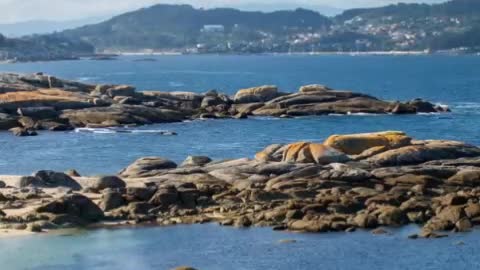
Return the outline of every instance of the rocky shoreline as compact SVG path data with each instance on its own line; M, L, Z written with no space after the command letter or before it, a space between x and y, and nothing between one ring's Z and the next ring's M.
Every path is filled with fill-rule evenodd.
M213 90L204 93L186 92L138 91L133 87L126 85L94 85L61 79L40 73L26 74L0 73L0 130L9 130L19 136L30 136L37 135L37 130L65 131L83 127L95 128L116 127L174 122L196 119L235 118L241 119L251 116L289 117L317 115L367 113L378 114L406 114L448 112L449 109L417 98L409 102L385 101L365 94L340 90L334 90L322 85L310 85L304 86L294 93L281 92L276 86L262 86L239 90L233 97Z
M463 232L480 223L480 148L461 142L437 140L416 140L397 130L378 133L339 135L330 136L323 144L303 142L284 145L270 145L253 158L213 161L209 157L190 156L180 165L161 157L140 158L114 176L82 177L74 170L66 172L40 171L30 176L0 176L0 228L4 230L21 230L41 232L65 228L137 225L166 225L216 222L222 225L239 227L266 226L279 230L310 232L353 231L357 229L371 229L375 233L385 232L384 227L394 227L418 223L423 229L411 238L422 237L428 238L443 237L446 231Z

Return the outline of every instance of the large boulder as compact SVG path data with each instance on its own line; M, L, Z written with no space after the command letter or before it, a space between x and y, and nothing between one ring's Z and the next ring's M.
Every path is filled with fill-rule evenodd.
M258 161L264 162L271 161L281 161L283 157L283 153L285 149L287 146L280 144L274 144L267 147L263 150L259 152L255 155L255 159Z
M385 147L385 149L392 149L401 147L406 146L411 144L411 138L406 135L405 133L396 131L386 131L388 132L368 133L361 134L339 135L334 135L329 137L324 143L324 144L333 148L337 149L342 152L351 155L356 155L360 154L366 150L371 148L378 147Z
M212 162L212 161L213 160L206 156L188 156L185 161L181 164L182 167L189 166L202 166Z
M108 190L102 194L102 198L100 202L99 207L104 211L109 211L120 207L126 204L126 202L124 198L121 193L117 191Z
M126 96L130 97L135 95L135 87L130 86L126 85L117 85L119 86L114 86L110 88L106 89L105 94L112 98L119 96Z
M331 147L320 144L311 143L303 142L299 142L288 145L284 152L282 161L286 162L307 163L327 164L334 163L340 163L347 162L349 159L345 154Z
M41 186L48 187L64 187L69 188L73 190L81 190L82 186L76 181L72 178L64 173L60 172L50 171L46 170L42 170L35 173L34 172L34 177L39 180L38 182Z
M138 178L155 176L160 174L165 173L166 170L173 169L177 167L176 163L170 160L159 157L145 157L137 160L126 168L121 171L119 175L126 178Z
M164 106L177 108L182 109L195 110L200 108L204 95L198 93L181 91L171 92L148 91L144 91L140 93L143 93L144 97Z
M366 161L376 166L386 167L387 166L391 166L412 165L419 164L434 160L449 159L454 159L468 157L475 157L480 156L480 148L460 142L452 141L426 141L422 142L417 142L416 144L387 151L376 155L367 159Z
M101 209L87 197L79 194L70 194L51 202L45 204L35 209L35 212L40 213L47 213L57 215L67 215L72 217L77 218L88 223L98 221L102 219L104 215Z
M327 92L327 97L321 97L316 102L306 103L302 99L306 98L302 96L300 101L296 101L290 106L284 109L285 113L290 116L324 115L333 114L353 114L360 113L383 114L388 113L391 103L370 97L361 96L343 99L336 96L330 96L331 92ZM262 109L254 111L256 115L268 115L268 110L261 111ZM318 96L313 98L318 99ZM352 94L354 93L348 92Z
M45 184L38 178L33 176L22 176L17 178L16 178L13 183L13 187L14 186L18 188L31 187L41 187Z
M413 107L417 113L433 113L439 111L439 108L438 108L433 104L427 101L425 101L421 99L414 99L414 100L407 102L407 104Z
M158 189L151 199L150 199L149 203L156 206L168 207L169 206L177 203L179 199L180 199L179 194L176 188L172 186L162 188Z
M278 88L275 86L259 86L261 87L256 87L245 89L239 90L236 94L234 98L234 102L237 103L246 103L265 102L273 99L278 96Z
M451 185L466 187L478 187L480 184L480 170L478 169L466 169L460 171L456 174L451 177L447 180L447 183Z
M92 189L96 191L100 191L108 188L113 189L125 188L126 187L126 183L120 178L116 176L100 176L91 180L89 186Z

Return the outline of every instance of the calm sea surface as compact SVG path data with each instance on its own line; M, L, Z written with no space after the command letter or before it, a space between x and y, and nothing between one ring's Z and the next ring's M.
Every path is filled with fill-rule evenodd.
M162 228L127 229L110 231L105 230L94 231L76 235L20 237L0 240L0 255L1 269L10 270L78 270L95 269L108 270L112 269L133 270L167 270L182 265L193 266L201 270L290 270L294 269L305 270L367 270L398 270L479 269L478 252L480 245L480 232L457 234L449 237L435 240L410 240L406 237L417 228L405 227L391 235L375 236L367 232L319 234L300 234L277 232L265 228L247 229L228 228L210 224L208 225L181 226ZM295 243L281 244L280 240L295 240Z
M66 170L73 167L83 174L114 173L138 158L145 156L162 156L180 162L188 155L207 155L213 158L232 158L250 156L267 145L301 140L320 141L334 133L368 132L386 130L402 130L418 138L457 139L480 145L480 56L448 56L288 56L279 56L162 56L152 57L157 61L138 61L139 57L123 57L115 61L70 61L0 65L0 71L27 72L45 72L59 77L88 82L133 84L140 90L161 90L165 91L182 90L201 92L213 89L233 94L240 88L266 84L276 84L284 91L296 91L300 85L316 83L325 84L337 89L348 89L364 92L387 100L408 100L419 97L451 106L454 113L442 115L383 116L328 116L294 119L257 118L246 120L218 120L156 125L139 128L144 131L131 134L100 133L92 134L43 132L37 137L17 138L6 132L0 132L0 174L28 174L40 169ZM173 137L164 137L149 131L172 130L180 135Z
M115 61L73 61L0 65L0 71L25 72L44 72L60 77L88 82L133 84L140 90L176 91L181 90L200 92L212 89L234 94L237 89L264 84L274 84L284 91L296 91L300 85L316 83L326 84L334 88L359 91L390 100L407 100L419 97L450 106L454 113L438 115L390 116L366 115L312 117L295 119L254 118L246 120L217 120L155 125L138 128L136 133L57 133L43 132L37 137L17 138L6 132L0 133L0 174L29 174L38 169L66 170L73 167L83 174L97 174L114 173L138 158L145 156L162 156L180 162L188 155L207 155L213 158L232 158L250 156L267 145L301 140L321 141L331 134L393 130L402 130L417 138L452 139L461 140L480 145L480 56L446 56L245 56L157 56L155 61L137 61L140 57L123 57ZM314 235L308 234L286 234L263 229L238 230L208 225L149 229L101 230L72 236L40 236L0 239L0 269L166 269L185 264L208 270L241 269L249 270L268 269L478 269L480 262L477 252L480 248L480 234L476 232L433 241L405 239L414 228L405 228L389 236L373 236L368 233ZM152 131L171 130L180 134L172 137L160 136ZM279 239L297 239L295 244L278 244ZM457 245L457 241L463 241L466 245Z

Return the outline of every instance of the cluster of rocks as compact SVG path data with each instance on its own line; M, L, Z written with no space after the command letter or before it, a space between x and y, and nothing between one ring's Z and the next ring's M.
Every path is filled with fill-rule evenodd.
M126 85L92 85L61 79L40 73L28 75L1 73L0 78L0 130L11 130L15 135L22 136L37 135L36 130L66 131L78 127L109 127L183 121L184 120L203 118L245 118L250 115L284 117L312 115L360 113L397 114L406 114L440 112L449 110L417 98L407 103L383 101L367 95L348 91L337 91L321 85L312 85L301 87L297 93L282 93L274 86L264 86L240 90L232 97L213 90L204 93L182 92L138 91L133 87Z
M216 222L225 226L269 226L276 230L285 230L309 232L350 231L357 229L374 229L385 226L420 225L422 229L419 234L411 237L441 237L444 231L467 231L480 222L480 148L462 142L437 140L417 141L401 132L388 132L331 136L323 143L301 142L283 145L272 145L257 153L254 159L245 158L232 160L213 161L207 157L189 157L181 164L159 157L141 158L114 176L80 177L74 170L67 173L40 171L31 176L0 177L5 182L0 184L0 223L3 228L16 228L34 231L99 224L150 224L165 225Z

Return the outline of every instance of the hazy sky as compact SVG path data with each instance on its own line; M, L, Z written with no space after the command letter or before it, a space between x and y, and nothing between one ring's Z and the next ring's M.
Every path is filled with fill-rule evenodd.
M400 0L296 0L191 0L171 0L167 1L157 0L0 0L0 9L1 13L0 18L0 23L24 21L36 19L53 20L61 21L66 20L72 20L84 18L111 15L159 3L184 3L191 4L197 7L247 7L251 4L258 6L275 8L290 7L294 5L312 7L317 6L320 11L322 6L328 6L343 9L356 7L379 6L398 2ZM444 2L447 0L404 0L402 2L420 2L433 3Z

